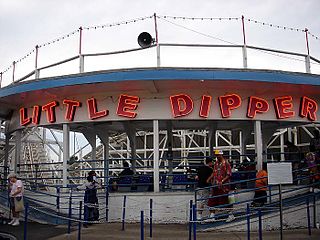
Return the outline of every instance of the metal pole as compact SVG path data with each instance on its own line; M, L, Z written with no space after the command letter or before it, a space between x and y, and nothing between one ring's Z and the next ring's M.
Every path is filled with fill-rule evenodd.
M106 217L106 222L108 222L109 210L109 187L108 182L105 188L106 200L106 206L105 204L106 210L106 214L105 219Z
M79 72L82 73L84 72L84 56L82 54L82 32L83 28L81 27L79 27Z
M24 240L27 240L27 233L28 217L28 213L29 205L27 201L25 204L25 209L24 224Z
M308 30L309 29L305 28L306 43L307 50L307 54L310 55L309 43L308 38Z
M126 230L125 229L125 216L126 202L126 195L124 195L123 203L123 207L122 220L122 231Z
M2 80L3 72L1 72L0 75L0 87L1 89Z
M197 220L196 215L196 204L193 204L192 207L192 211L193 215L192 213L193 217L192 216L193 223L193 239L196 240L196 218Z
M80 201L79 217L78 230L78 240L82 239L81 238L81 227L82 223L81 225L82 211L82 201Z
M56 190L57 194L56 203L57 209L59 212L60 208L60 187L57 187Z
M310 237L311 235L311 227L310 214L309 199L309 198L306 199L307 211L307 217L308 229L308 233Z
M313 227L316 228L317 226L317 216L316 201L316 194L313 194Z
M272 194L271 189L271 185L268 185L269 199L269 204L271 204L272 200Z
M63 123L63 167L62 171L63 177L63 187L65 188L67 187L68 179L68 161L70 157L69 151L70 147L70 138L69 140L70 129L69 125L65 123L64 125Z
M189 238L187 239L191 240L192 236L192 219L193 215L192 217L193 211L192 213L193 200L190 200L189 211Z
M248 67L247 62L247 53L246 42L245 27L244 21L244 17L242 14L242 25L243 41L243 49L242 47L243 55L243 67L246 68Z
M246 211L247 225L247 239L250 240L250 207L248 203L247 206Z
M262 240L262 216L261 209L258 210L259 224L259 240Z
M144 240L144 211L141 211L140 226L140 232L141 240Z
M16 63L17 62L13 61L13 69L12 78L12 82L14 82L15 74L15 67Z
M38 63L38 59L39 47L37 44L35 47L35 79L38 79L39 77Z
M160 59L160 48L158 36L157 20L156 13L154 13L154 17L155 29L156 38L155 38L157 53L157 67L160 67L161 64Z
M153 210L153 199L150 199L150 232L149 235L151 239L153 234L152 233L153 230L152 227Z
M282 195L282 188L280 183L279 185L279 194L280 210L280 239L282 240L283 238L283 210Z
M68 234L70 234L71 230L71 225L72 209L72 193L70 190L69 200L69 204L68 219L69 217L68 222Z
M160 191L159 184L159 120L153 120L153 144L154 156L153 167L154 173L153 171L154 181L154 192L158 192Z

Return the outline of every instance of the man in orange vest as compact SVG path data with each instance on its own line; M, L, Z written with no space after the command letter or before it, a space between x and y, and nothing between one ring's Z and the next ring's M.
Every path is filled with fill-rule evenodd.
M267 201L267 190L268 180L267 176L268 176L266 169L267 171L267 163L265 162L264 161L262 169L258 171L256 175L255 188L255 192L254 199L251 205L255 207L260 207L264 205Z

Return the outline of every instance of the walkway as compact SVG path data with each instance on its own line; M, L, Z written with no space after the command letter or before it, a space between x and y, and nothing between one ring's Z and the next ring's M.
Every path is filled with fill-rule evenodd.
M81 231L81 239L86 240L97 240L101 239L116 240L140 240L140 224L125 224L125 231L121 231L121 224L117 223L110 223L108 224L104 224L94 225ZM76 240L78 235L77 229L75 227L73 232L69 235L66 234L67 230L65 226L55 226L32 223L28 223L28 239L33 240L42 240L46 239L55 240ZM186 225L170 224L172 225L153 225L153 239L160 240L188 240L188 230ZM223 233L218 232L197 232L197 240L247 240L246 232ZM309 238L307 229L284 231L284 239L293 240L299 240L303 239L318 240L320 239L320 229L312 229L312 234ZM19 240L23 238L23 223L18 227L13 227L6 225L0 225L0 231L13 233ZM280 239L279 231L275 231L271 232L263 232L263 240ZM145 239L150 239L148 225L145 226ZM257 233L251 233L251 239L258 239Z

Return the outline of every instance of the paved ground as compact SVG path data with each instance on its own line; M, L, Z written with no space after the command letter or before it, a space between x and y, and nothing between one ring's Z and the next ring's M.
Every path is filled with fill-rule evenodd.
M110 223L106 224L93 225L85 229L83 228L81 232L81 240L97 240L101 239L116 240L140 240L140 224L125 224L125 231L121 231L121 224L117 223ZM28 228L28 240L43 240L47 239L54 240L70 240L77 239L78 235L78 232L76 228L72 229L74 230L70 235L66 234L67 230L66 227L46 225L34 223L29 223ZM153 239L160 240L188 240L188 230L186 225L177 225L171 224L169 225L154 225L153 232ZM221 232L197 232L197 240L244 240L248 238L245 232L235 232L231 233ZM300 229L298 230L284 231L284 240L305 240L303 239L320 240L320 229L312 229L312 235L308 237L308 233L307 229ZM23 238L23 224L17 227L14 227L6 225L0 225L0 232L8 232L14 234L19 240ZM263 232L263 240L280 239L279 231L275 231L271 232ZM145 239L150 239L149 234L149 226L146 225L145 230ZM257 233L251 233L251 240L258 239Z

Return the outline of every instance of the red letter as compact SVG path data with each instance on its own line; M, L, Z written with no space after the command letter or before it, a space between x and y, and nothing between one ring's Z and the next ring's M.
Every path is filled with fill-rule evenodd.
M229 94L231 95L220 96L219 99L221 113L223 118L226 118L231 116L231 110L238 108L241 104L241 99L239 95L235 94Z
M89 119L93 120L94 119L100 118L108 115L108 110L97 111L97 105L96 100L95 98L91 98L87 100L87 104L89 116Z
M135 118L137 114L137 113L129 111L127 110L136 110L138 106L138 105L136 104L140 102L140 98L138 96L134 96L120 95L118 103L117 114L117 115L130 118Z
M33 112L32 123L37 124L35 125L39 124L41 112L40 111L40 106L36 105L33 107Z
M185 94L182 94L178 95L170 96L171 105L172 111L174 118L183 116L187 115L193 111L193 102L190 96L189 96Z
M201 118L202 117L207 118L209 114L212 97L211 96L207 96L203 95L202 98L200 109L200 110L199 114Z
M310 120L312 121L316 121L317 120L317 116L316 113L318 109L318 107L317 103L313 100L309 98L304 96L303 98L302 96L301 103L300 114L298 114L302 117L306 117Z
M25 108L20 108L20 122L21 126L23 126L27 125L31 122L31 118L27 116L27 109Z
M252 118L254 118L256 115L256 113L261 113L266 112L269 110L269 106L268 102L264 99L253 96L252 95L249 99L247 114L247 117Z
M275 107L278 120L279 119L289 118L294 116L295 114L295 112L291 109L293 109L292 96L284 96L282 97L278 97L274 99Z
M50 123L54 123L56 121L55 112L54 108L57 106L58 106L58 102L54 101L51 102L43 106L42 107L42 111L46 111L47 113L47 121Z
M66 120L73 121L75 113L76 107L80 107L81 105L82 104L78 101L71 100L65 99L63 100L63 104L67 105L67 107L65 117Z

